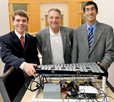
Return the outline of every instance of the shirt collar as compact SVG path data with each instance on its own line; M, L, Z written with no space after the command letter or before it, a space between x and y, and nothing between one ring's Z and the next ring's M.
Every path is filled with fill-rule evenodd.
M16 30L15 28L15 34L18 36L19 40L21 36ZM25 39L25 32L23 35Z
M50 36L56 36L60 35L60 28L58 34L54 34L52 30L50 29L52 28L49 28L50 32Z
M87 30L91 27L95 30L96 29L97 21L91 26L90 26L86 21L87 29Z

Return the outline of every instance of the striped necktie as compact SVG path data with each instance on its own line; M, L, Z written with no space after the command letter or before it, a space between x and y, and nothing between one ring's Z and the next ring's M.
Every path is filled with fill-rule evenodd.
M89 48L91 48L93 39L93 28L91 26L88 30L90 31L88 37Z

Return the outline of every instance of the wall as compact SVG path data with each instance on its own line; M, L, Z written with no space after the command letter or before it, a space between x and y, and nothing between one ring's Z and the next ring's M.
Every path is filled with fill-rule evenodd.
M8 4L8 0L0 0L0 16L1 14L0 19L0 36L5 34L9 32L10 31L9 24L9 15Z
M41 17L41 12L43 12L40 8L41 4L47 4L45 5L52 3L56 4L59 3L66 3L68 8L68 12L66 12L68 16L68 22L67 26L74 28L75 28L82 24L81 15L83 12L81 8L83 6L81 5L83 1L84 2L89 1L87 0L8 0L9 2L9 6L10 10L9 12L10 20L11 22L13 11L13 4L27 4L27 12L29 16L30 20L29 18L28 33L29 33L33 34L39 31L43 28L45 27L41 27L42 22L40 21L42 21L40 17ZM10 25L11 29L10 28L11 32L14 28L13 25ZM64 4L64 8L66 8L65 6Z
M0 0L0 36L1 36L9 32L10 31L9 24L9 15L8 4L8 0ZM4 64L3 63L0 58L0 75L4 74L3 73Z
M97 19L100 23L101 22L111 25L113 28L114 30L114 13L113 8L114 4L114 0L92 0L95 1L97 3L99 11L99 13L97 17ZM108 80L113 87L114 87L114 80L113 82L114 78L113 80L114 76L114 61L108 70L109 75Z

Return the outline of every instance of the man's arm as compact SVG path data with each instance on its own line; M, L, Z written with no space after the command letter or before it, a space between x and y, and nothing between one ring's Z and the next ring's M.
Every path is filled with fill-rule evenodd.
M72 63L77 63L78 59L77 60L78 56L78 51L77 47L78 49L77 44L77 37L75 29L73 32L73 43L72 56Z
M19 58L11 53L13 52L12 51L9 45L6 41L2 41L1 44L1 58L4 63L10 66L12 66L17 69L18 69L21 64L21 63L25 62L20 58Z
M40 65L39 59L38 56L37 44L37 40L35 36L32 42L34 43L32 47L32 53L31 51L33 63L39 65Z
M71 44L71 48L73 48L73 31L75 31L71 28L70 36Z
M104 56L102 62L101 60L101 65L106 69L108 69L111 64L114 60L114 40L113 29L114 28L110 27L109 28L106 33L107 33L106 42L105 48L106 46Z
M40 53L41 55L42 53L42 41L39 31L38 34L37 32L35 36L37 39L37 46Z
M4 41L2 41L1 44L1 55L2 61L6 64L10 66L12 66L16 69L18 69L20 66L24 61L23 59L19 58L16 56L12 54L12 51L8 43ZM23 68L24 71L30 76L34 76L35 78L36 74L35 76L36 71L35 71L34 67L38 67L39 66L35 64L25 63L24 67Z

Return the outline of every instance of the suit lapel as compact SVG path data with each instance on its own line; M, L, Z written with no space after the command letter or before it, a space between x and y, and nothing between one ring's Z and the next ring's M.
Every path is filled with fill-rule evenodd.
M60 30L62 39L63 45L63 52L65 53L66 41L67 37L66 39L67 35L66 37L66 31L65 30L61 28L61 27L60 25Z
M29 43L30 43L30 39L27 33L25 35L25 40L24 49L24 53L28 47Z
M23 50L20 40L17 36L14 31L11 33L11 34L13 42L16 47L17 45L19 49L22 50Z
M50 37L49 28L48 26L45 34L45 43L48 49L50 56L51 54L51 48Z
M99 39L102 34L102 28L98 22L97 24L94 36L91 48L89 53L91 53L96 45Z
M88 51L89 51L88 41L87 34L87 29L86 22L83 26L82 30L81 28L81 33L79 34L81 34L83 39L85 43L85 45Z

